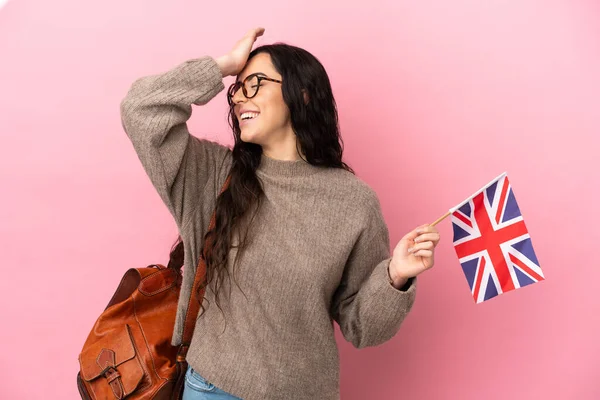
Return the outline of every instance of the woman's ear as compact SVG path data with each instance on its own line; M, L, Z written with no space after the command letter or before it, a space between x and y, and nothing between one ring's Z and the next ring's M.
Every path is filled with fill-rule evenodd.
M302 89L302 91L304 99L305 105L308 104L309 100L309 96L308 93L306 89Z

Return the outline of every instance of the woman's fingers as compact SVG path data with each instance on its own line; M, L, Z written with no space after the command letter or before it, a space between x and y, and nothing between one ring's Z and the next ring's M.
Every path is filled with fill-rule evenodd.
M424 224L407 233L400 241L399 246L400 251L405 254L407 253L416 255L427 256L431 256L440 239L440 235L436 227L428 224Z
M440 237L439 233L425 233L421 234L414 239L415 244L416 243L428 241L437 242L439 241Z
M432 257L433 255L433 251L431 250L420 250L412 254L416 257L418 256L427 257Z
M427 226L425 225L423 225L418 227L404 235L404 237L400 240L405 240L412 241L422 233L419 232Z
M416 243L427 241L432 241L436 246L440 239L440 234L436 227L426 224L415 229L417 236L412 240Z
M420 250L433 250L435 246L435 245L432 241L429 241L425 242L417 243L410 248L408 250L409 253L413 253L413 254Z
M257 28L250 29L241 39L240 38L228 55L231 59L234 66L233 71L229 74L234 75L239 73L244 67L247 61L249 55L255 42L258 37L263 35L265 29L261 27Z
M249 32L249 34L253 35L254 38L261 36L264 33L265 29L261 27L256 28L252 29Z
M260 27L254 27L256 28L252 28L247 31L245 36L251 36L260 35L264 32L264 28Z

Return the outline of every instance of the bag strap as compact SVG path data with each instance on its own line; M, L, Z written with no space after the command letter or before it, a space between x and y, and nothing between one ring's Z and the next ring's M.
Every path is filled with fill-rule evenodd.
M194 280L191 291L185 318L184 323L184 327L180 349L178 356L178 361L182 356L184 360L192 338L198 313L199 313L201 300L204 296L205 288L198 292L198 288L203 281L206 275L206 265L205 261L207 249L211 247L211 242L207 239L198 263ZM215 227L216 221L216 209L213 213L208 229L208 232ZM231 178L229 174L220 192L221 193L226 190L229 185Z

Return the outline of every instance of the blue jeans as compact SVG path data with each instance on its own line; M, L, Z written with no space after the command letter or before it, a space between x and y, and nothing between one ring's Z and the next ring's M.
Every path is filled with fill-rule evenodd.
M218 388L214 385L206 380L196 371L189 365L185 377L185 384L183 394L183 400L241 400L241 399Z

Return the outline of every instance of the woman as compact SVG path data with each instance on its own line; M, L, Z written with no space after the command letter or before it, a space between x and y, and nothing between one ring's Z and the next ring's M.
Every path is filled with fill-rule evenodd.
M413 305L417 275L433 266L434 250L440 237L436 229L424 224L402 238L390 258L389 235L376 193L343 162L336 107L327 75L320 62L305 50L283 44L267 45L251 50L263 27L249 31L227 55L214 59L208 56L188 61L165 73L136 80L121 105L122 123L149 177L177 223L184 251L184 275L172 345L180 345L185 311L197 263L206 237L215 238L207 257L206 304L198 318L187 358L189 365L183 399L339 399L339 361L332 320L337 321L345 338L357 348L379 345L392 338ZM230 75L238 77L227 93L230 108L229 117L235 140L234 149L190 135L186 123L191 114L191 104L204 105L224 89L223 78ZM218 215L215 230L206 233L214 209ZM229 173L232 177L227 191L219 192Z

